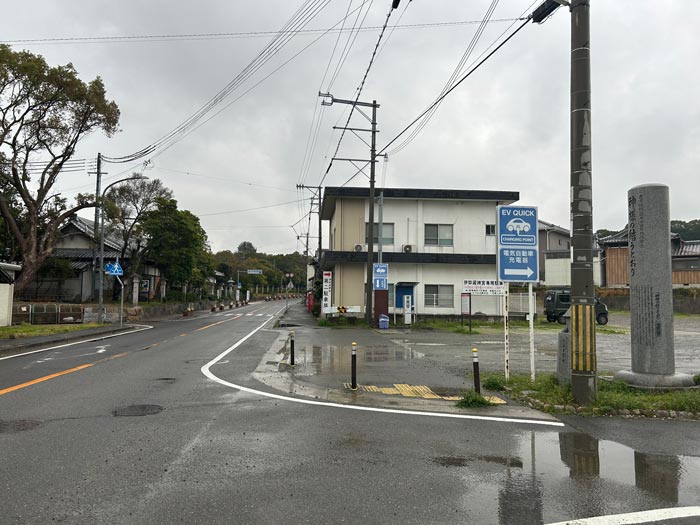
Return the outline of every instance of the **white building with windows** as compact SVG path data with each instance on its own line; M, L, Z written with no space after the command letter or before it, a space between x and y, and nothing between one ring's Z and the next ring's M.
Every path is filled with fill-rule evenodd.
M519 199L519 192L508 191L386 188L376 191L377 198L383 190L381 241L382 261L389 264L389 313L402 312L403 296L410 295L417 315L460 315L464 280L497 280L496 256L497 250L496 228L497 206L512 204ZM369 203L369 189L352 187L325 187L320 217L328 223L328 249L323 251L320 258L321 270L333 272L331 303L334 306L357 307L364 312L364 288L366 280ZM500 296L472 296L472 312L490 315L502 315ZM378 260L379 241L377 224L375 228L374 261ZM379 205L375 204L375 220L380 217Z

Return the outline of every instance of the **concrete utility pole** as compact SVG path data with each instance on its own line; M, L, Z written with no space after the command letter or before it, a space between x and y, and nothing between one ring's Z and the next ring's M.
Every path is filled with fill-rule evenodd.
M570 313L571 375L572 391L575 401L580 404L590 404L595 401L596 389L595 289L593 279L592 170L590 56L590 25L589 20L590 0L571 0L571 127L571 172L570 176L572 249L571 256L571 304Z
M96 166L96 188L95 197L96 201L95 212L93 238L94 238L93 259L93 287L90 295L94 298L98 283L97 279L102 277L101 269L98 269L98 259L99 229L100 207L97 201L101 195L101 153L98 152Z
M374 260L373 251L374 221L375 191L376 144L377 123L376 121L378 104L373 99L372 106L371 133L370 164L370 177L369 198L368 221L368 259L366 272L367 274L366 282L365 319L369 326L373 324L373 264ZM378 232L378 240L381 239L381 232Z
M337 129L349 130L357 136L357 132L371 131L370 160L363 159L333 158L333 160L342 160L351 162L354 166L356 162L370 162L370 181L368 211L367 246L367 261L365 291L365 320L370 326L373 321L373 288L372 283L374 255L374 245L373 241L374 227L375 183L376 147L377 121L377 110L379 106L375 99L371 103L348 100L337 99L328 93L319 93L319 96L331 101L322 100L322 105L331 105L335 103L349 104L355 107L371 124L371 129L345 128L333 127ZM367 116L360 108L363 107L372 107L371 117Z

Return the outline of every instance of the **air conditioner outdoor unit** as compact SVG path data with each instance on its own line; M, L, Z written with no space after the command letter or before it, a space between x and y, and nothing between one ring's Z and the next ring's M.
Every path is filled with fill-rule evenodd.
M405 244L407 245L403 245L402 249L403 253L412 253L414 250L414 246L409 244Z
M356 244L354 247L354 251L357 252L361 252L365 251L365 248L363 244Z

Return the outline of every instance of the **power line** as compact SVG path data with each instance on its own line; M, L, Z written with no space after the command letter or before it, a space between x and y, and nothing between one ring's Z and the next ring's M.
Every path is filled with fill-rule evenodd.
M246 32L224 32L142 35L93 36L85 37L55 37L3 40L1 42L9 45L22 44L80 44L158 42L169 41L240 39L245 38L263 38L278 34L278 31L250 31ZM336 28L291 30L283 33L302 36L309 35L344 33L355 31L366 33L380 31L383 26L367 26L359 29ZM465 20L461 21L440 22L417 24L409 24L397 25L394 29L403 30L441 28L479 24L480 20ZM503 18L490 20L494 23L502 23L523 20L523 18Z
M243 212L254 211L292 204L296 204L298 201L296 198L295 200L286 202L250 208L220 212L197 214L200 218L201 217L230 214L235 213L239 213Z
M449 89L439 97L427 108L413 120L400 132L385 145L382 149L377 152L377 156L384 154L389 147L395 142L424 116L443 100L465 80L521 30L524 28L531 19L529 15L522 24L497 46L475 65ZM347 181L342 185L344 186L347 184L367 167L369 162L360 169Z
M394 8L392 6L387 14L387 15L382 29L374 48L368 65L361 82L356 91L355 103L357 103L361 95L364 85L372 66L382 39L387 27ZM348 117L344 126L333 156L336 157L345 134L346 129L349 125L350 120L353 114L355 108L355 104L350 106L350 110ZM333 161L332 158L327 168L319 183L319 187L322 185L332 166Z
M294 37L294 33L289 31L302 28L306 25L326 7L331 0L307 0L276 35L240 73L197 111L170 132L157 141L132 154L120 157L102 157L106 162L117 163L131 162L147 156L168 143L178 141L191 128L238 87L257 71L276 54Z
M441 91L440 95L444 94L456 79L462 70L464 65L471 55L477 43L485 30L492 15L500 0L492 0L481 22L469 43L459 62ZM437 111L439 104L434 107L430 111L413 130L407 138L393 150L389 152L389 155L393 155L404 148L415 139L415 138L431 119Z

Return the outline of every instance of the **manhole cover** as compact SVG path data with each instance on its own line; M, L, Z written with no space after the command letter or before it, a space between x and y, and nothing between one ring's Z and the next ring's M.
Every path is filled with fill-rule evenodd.
M131 406L120 407L112 411L113 416L117 417L124 416L140 416L151 415L156 414L164 410L164 407L157 405L129 405Z
M0 433L15 433L27 430L31 430L36 428L42 424L38 421L32 420L0 420Z

